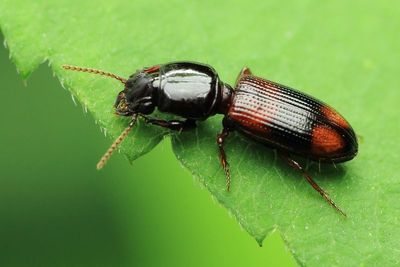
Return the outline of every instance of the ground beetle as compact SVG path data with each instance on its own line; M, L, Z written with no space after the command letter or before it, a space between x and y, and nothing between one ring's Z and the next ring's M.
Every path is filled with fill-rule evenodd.
M248 67L243 69L237 78L234 90L227 84L221 81L217 73L211 66L193 62L174 62L165 64L157 65L138 71L126 79L110 73L94 69L63 65L68 70L93 73L115 78L124 84L124 90L118 94L115 104L116 114L132 118L128 126L111 146L99 162L96 168L101 169L118 145L122 142L134 125L139 115L145 122L178 131L196 128L196 121L204 120L216 114L224 114L222 131L217 135L216 142L218 146L220 162L225 172L227 189L229 192L231 181L229 167L224 149L224 142L231 131L235 130L259 142L277 150L279 155L293 168L300 172L310 184L328 203L345 216L345 214L316 183L301 165L290 156L294 154L316 161L337 163L347 161L356 156L358 149L357 138L350 124L336 111L326 104L312 97L288 87L253 75ZM148 116L157 108L161 112L175 114L184 120L165 120Z

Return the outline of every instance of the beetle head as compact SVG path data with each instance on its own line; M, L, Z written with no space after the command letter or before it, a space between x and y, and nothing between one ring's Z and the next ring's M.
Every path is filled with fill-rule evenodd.
M133 114L149 114L153 112L155 108L154 100L156 91L153 86L154 76L144 71L139 71L129 77L130 78L126 81L124 90L119 93L116 100L115 104L116 114L124 116L130 116Z
M155 106L153 103L156 95L156 88L153 87L153 83L158 75L159 66L156 66L139 71L130 76L128 80L115 74L97 69L66 65L61 66L67 70L91 73L113 78L124 84L125 88L118 95L114 106L118 115L127 116L131 116L131 120L129 124L116 140L114 142L102 157L97 165L97 169L101 169L106 163L112 154L118 146L130 132L134 126L137 120L138 114L149 114L154 110Z

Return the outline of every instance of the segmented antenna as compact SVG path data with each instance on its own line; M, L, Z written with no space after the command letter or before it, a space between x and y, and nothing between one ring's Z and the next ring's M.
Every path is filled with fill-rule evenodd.
M118 80L122 83L124 84L126 83L126 79L119 76L115 74L91 68L86 68L68 65L62 65L63 68L67 70L75 71L80 72L86 72L96 74L113 78Z
M137 114L134 114L130 123L129 124L116 140L114 142L105 153L97 164L97 169L99 170L103 168L111 156L112 154L121 142L122 142L132 129L136 122L137 118Z

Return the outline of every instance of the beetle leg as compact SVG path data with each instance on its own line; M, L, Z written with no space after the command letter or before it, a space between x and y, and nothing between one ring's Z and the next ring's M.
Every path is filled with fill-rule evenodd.
M252 75L252 73L250 69L251 68L245 67L241 70L241 71L239 75L240 76Z
M196 123L194 120L188 119L187 119L183 121L177 120L164 120L155 118L151 118L142 115L143 119L144 118L146 123L148 123L166 128L173 130L179 131L183 131L192 129L196 127Z
M230 189L231 181L229 166L224 148L224 144L225 138L229 135L229 131L228 128L224 127L222 131L217 136L217 141L216 139L219 149L219 154L220 162L224 170L226 177L226 188L229 193Z
M294 169L300 172L306 179L309 184L335 209L344 216L347 217L347 216L334 202L329 196L312 178L308 173L308 172L304 170L302 166L288 155L287 155L280 153L280 155L288 164L290 166Z
M252 75L252 74L251 70L247 67L244 67L241 71L237 77L235 85L235 89L236 87L236 86L238 82L243 76Z

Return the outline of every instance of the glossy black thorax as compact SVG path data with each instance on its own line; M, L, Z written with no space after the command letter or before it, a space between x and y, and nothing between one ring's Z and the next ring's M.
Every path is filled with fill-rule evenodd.
M178 63L172 63L161 66L159 72L159 87L157 99L157 106L160 111L175 114L187 118L203 120L216 113L216 107L218 102L221 98L221 89L223 85L220 81L218 75L214 69L210 66L196 63L186 62L180 62Z
M154 66L141 70L130 76L126 83L125 88L118 96L115 105L118 114L128 116L135 113L144 114L151 114L156 108L161 112L173 114L185 118L199 120L203 120L217 113L219 110L224 109L223 104L227 104L226 98L230 95L231 90L230 86L221 82L215 70L210 66L203 64L188 62L178 62Z

